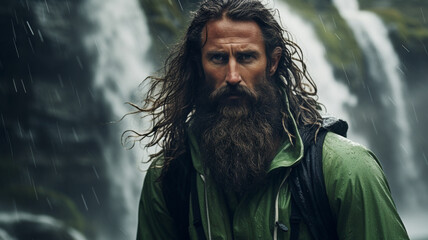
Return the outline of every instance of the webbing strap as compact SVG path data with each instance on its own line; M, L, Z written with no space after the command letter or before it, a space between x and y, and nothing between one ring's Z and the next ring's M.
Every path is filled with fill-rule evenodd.
M191 201L193 216L193 224L195 228L197 235L197 239L200 240L206 240L206 236L205 236L203 227L201 214L199 205L197 188L196 183L198 175L199 174L194 174L195 176L191 178Z
M291 230L290 235L290 240L298 240L299 236L300 224L302 218L301 217L300 212L296 206L295 205L295 201L293 197L291 199L291 207L290 226Z

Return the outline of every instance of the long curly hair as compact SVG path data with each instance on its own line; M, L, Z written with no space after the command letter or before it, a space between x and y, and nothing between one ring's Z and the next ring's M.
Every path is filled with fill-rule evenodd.
M201 61L201 50L203 45L201 33L209 20L221 19L223 15L232 20L247 21L255 21L261 29L263 35L268 62L268 70L270 65L270 54L277 47L283 49L276 73L271 77L283 99L288 99L288 106L299 127L306 125L321 126L321 117L318 111L321 105L317 101L317 88L314 82L307 72L301 49L291 39L291 35L280 26L274 17L275 11L267 8L258 0L204 0L196 11L184 37L171 52L164 65L162 77L152 76L147 77L143 83L148 83L149 87L146 97L142 107L131 103L137 110L132 113L142 113L151 117L152 125L147 132L141 133L131 130L126 131L123 136L125 141L131 138L135 141L140 141L146 138L150 140L145 146L147 147L160 146L161 150L151 155L148 161L163 159L161 178L165 174L171 162L178 158L186 152L186 130L194 112L197 96L203 77ZM295 136L285 128L290 117L283 109L283 122L284 130L291 139Z

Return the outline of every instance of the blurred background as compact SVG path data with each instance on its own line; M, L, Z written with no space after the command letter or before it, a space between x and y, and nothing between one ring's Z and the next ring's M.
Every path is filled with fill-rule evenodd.
M198 0L2 0L0 4L0 234L0 240L43 239L104 239L135 239L138 203L146 165L141 162L148 159L147 151L138 145L129 151L121 145L121 133L126 129L143 130L144 124L139 117L128 117L117 123L123 115L133 110L124 102L141 103L145 88L141 82L149 75L158 72L170 48L181 37L190 17L190 11L197 7ZM272 0L266 4L277 9L284 28L291 32L295 41L302 47L309 71L319 88L320 101L326 106L326 113L345 119L350 125L349 138L366 145L378 156L386 174L399 212L412 239L428 239L428 128L426 124L428 120L428 2L424 0Z

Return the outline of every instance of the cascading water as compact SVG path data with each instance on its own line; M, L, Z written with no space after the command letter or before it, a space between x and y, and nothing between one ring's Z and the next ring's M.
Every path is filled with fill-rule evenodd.
M413 162L413 156L410 138L410 128L408 122L403 94L404 88L400 75L400 63L391 43L388 37L388 31L382 22L375 14L365 11L360 11L358 5L358 1L350 1L334 0L334 3L344 19L347 21L353 31L357 41L363 50L369 62L369 71L374 80L379 81L385 81L389 85L391 100L387 94L382 95L383 105L394 104L396 109L396 120L398 131L400 131L400 143L402 148L400 152L405 151L409 153L402 159L410 158L412 160L403 162L407 173L413 178L417 177L417 171Z
M97 30L86 36L86 45L88 49L96 52L98 64L95 68L95 75L94 86L101 91L107 101L111 106L115 119L119 119L130 110L124 103L136 95L136 87L151 71L152 67L149 61L145 61L147 51L151 42L145 19L137 0L124 0L120 1L110 0L91 0L86 3L85 8L92 21L97 26ZM123 128L113 125L117 127L114 141L105 141L104 157L107 161L109 175L112 185L112 199L111 208L116 210L116 217L121 225L113 230L117 235L112 234L108 230L100 234L99 239L131 239L135 238L137 222L137 209L143 174L138 174L137 161L142 159L143 153L136 154L121 148L119 141L120 133L127 129L138 129L142 126L131 118L126 118L120 123Z
M314 30L310 24L306 22L299 16L285 3L281 1L275 1L273 8L277 8L281 15L282 25L296 38L295 40L302 50L308 70L316 83L318 88L319 101L327 106L328 114L347 121L351 121L345 108L345 105L354 106L357 104L357 100L355 96L351 94L347 86L336 80L331 66L328 62L326 58L325 48L319 40ZM351 138L356 139L360 142L366 142L360 139L351 129L350 136ZM309 51L308 46L310 46L310 53ZM340 95L336 94L340 91Z
M374 13L360 10L357 0L333 0L334 4L342 16L350 26L358 43L363 51L368 62L369 72L372 79L380 83L387 90L381 93L381 103L384 107L388 107L392 104L395 110L395 116L393 116L396 122L395 132L401 148L396 149L395 158L396 164L400 169L394 176L400 180L401 187L404 192L406 197L403 205L407 207L403 210L403 217L405 221L407 216L404 211L411 211L418 212L423 208L418 201L417 196L426 195L421 197L426 200L427 191L420 182L419 173L415 163L415 155L412 148L409 121L407 117L406 108L406 104L404 98L405 87L402 81L400 70L400 62L396 53L388 36L388 30L381 20ZM421 233L422 228L412 220L411 224L406 221L405 222L410 234L419 235L427 235L427 233ZM415 217L413 212L411 218Z

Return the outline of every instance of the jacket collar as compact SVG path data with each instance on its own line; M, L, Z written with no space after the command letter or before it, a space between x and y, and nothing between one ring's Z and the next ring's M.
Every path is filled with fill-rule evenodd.
M268 167L268 172L278 168L294 166L303 157L304 153L303 143L300 135L294 117L291 113L289 106L288 98L285 93L286 99L286 107L292 123L290 128L293 128L291 132L295 133L295 140L293 144L286 138L276 155L272 161L269 168ZM198 143L194 134L193 134L189 128L188 134L188 138L191 154L193 164L197 172L204 174L204 171L202 157L199 147Z

